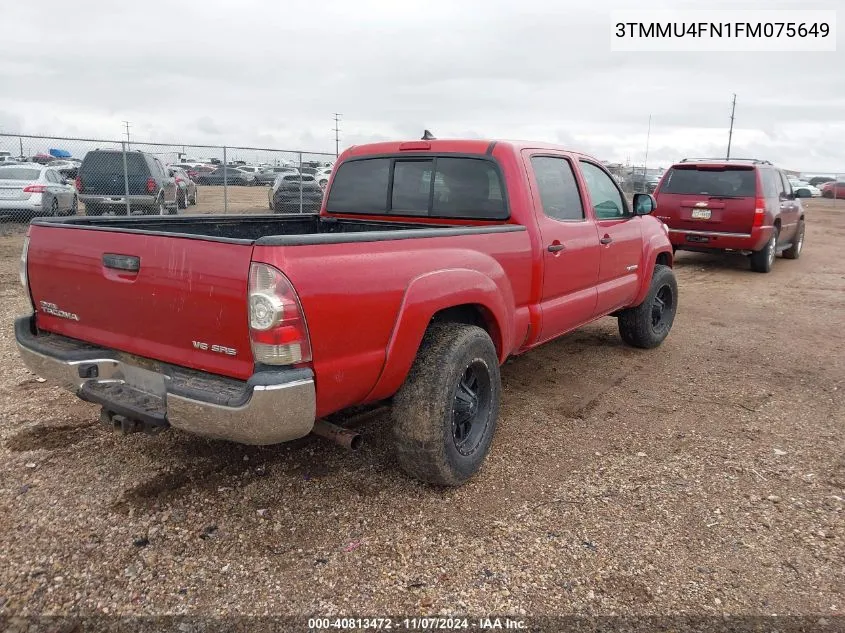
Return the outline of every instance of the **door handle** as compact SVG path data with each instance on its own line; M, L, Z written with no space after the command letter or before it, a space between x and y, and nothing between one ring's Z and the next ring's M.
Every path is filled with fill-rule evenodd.
M102 260L104 267L119 270L138 273L140 269L140 257L128 255L112 254L107 253L102 256Z
M546 249L550 252L557 252L561 251L565 249L565 247L562 243L557 242L550 244Z
M613 242L613 238L608 235L606 235L600 239L600 243L604 245L605 245L609 244Z

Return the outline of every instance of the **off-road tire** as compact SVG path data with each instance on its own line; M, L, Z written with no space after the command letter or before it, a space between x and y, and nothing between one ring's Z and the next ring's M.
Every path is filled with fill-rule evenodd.
M797 225L795 236L791 245L789 248L783 251L783 258L794 260L799 258L803 249L803 246L805 234L805 225L804 220L799 220L798 227Z
M777 250L777 242L779 235L779 230L776 225L773 229L770 239L766 244L762 250L752 252L749 257L751 270L760 273L766 273L770 272L775 261Z
M677 311L678 297L677 283L673 270L668 266L656 264L647 296L641 305L620 311L618 318L618 328L621 337L626 344L643 349L651 349L661 344L669 334Z
M452 323L432 324L425 334L415 361L403 385L394 398L392 413L396 455L400 466L407 474L428 483L445 486L456 486L465 482L478 471L490 448L495 430L501 393L501 384L497 354L489 335L477 326ZM489 380L484 390L483 407L479 404L474 409L480 425L475 432L480 433L479 439L464 447L467 453L460 452L456 435L456 399L462 382L470 371L486 372Z

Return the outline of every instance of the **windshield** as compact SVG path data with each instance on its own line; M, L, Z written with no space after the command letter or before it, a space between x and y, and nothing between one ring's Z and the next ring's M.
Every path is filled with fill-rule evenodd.
M660 190L664 194L675 194L740 197L754 197L756 193L756 175L754 169L730 168L681 168L673 167L669 172Z
M40 170L28 168L18 168L10 167L0 169L0 180L37 180L40 175Z

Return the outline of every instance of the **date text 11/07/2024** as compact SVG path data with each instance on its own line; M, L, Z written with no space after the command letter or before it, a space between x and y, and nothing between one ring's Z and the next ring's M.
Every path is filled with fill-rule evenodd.
M442 630L521 630L526 629L527 625L524 620L498 617L461 618L428 617L410 618L309 618L308 623L308 631L333 630L359 630L363 629L407 631Z

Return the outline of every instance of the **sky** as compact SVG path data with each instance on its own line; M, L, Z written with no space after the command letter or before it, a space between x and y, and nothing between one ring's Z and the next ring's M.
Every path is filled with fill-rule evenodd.
M685 156L723 156L727 146L732 94L738 95L731 155L765 158L783 167L808 172L845 172L845 44L840 34L836 52L772 53L635 53L610 51L611 10L625 8L796 8L839 9L840 20L845 16L845 1L702 1L605 2L601 0L231 0L118 2L101 0L8 0L0 5L0 132L120 139L127 119L133 140L237 145L334 152L333 113L341 113L341 147L372 141L419 138L429 128L437 137L519 139L552 142L614 162L643 163L648 145L648 167L666 166Z

